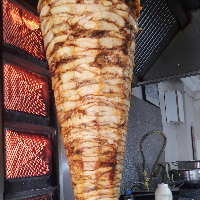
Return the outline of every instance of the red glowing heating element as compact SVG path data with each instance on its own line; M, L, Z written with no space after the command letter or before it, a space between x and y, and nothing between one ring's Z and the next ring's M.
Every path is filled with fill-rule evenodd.
M6 175L7 179L20 178L39 176L46 175L49 173L50 160L51 158L50 144L48 135L44 134L40 134L24 133L17 131L10 130L6 130Z
M51 200L51 196L49 195L43 195L45 196L41 196L32 198L24 199L27 200Z
M6 63L4 66L4 105L6 109L24 112L38 115L42 116L46 116L47 115L46 110L46 105L48 101L47 82L45 78L35 74L11 64Z
M39 24L39 20L38 18L16 4L9 0L3 0L3 39L5 43L12 45L18 48L19 48L27 53L40 59L41 60L45 60L44 51L42 43L42 36Z

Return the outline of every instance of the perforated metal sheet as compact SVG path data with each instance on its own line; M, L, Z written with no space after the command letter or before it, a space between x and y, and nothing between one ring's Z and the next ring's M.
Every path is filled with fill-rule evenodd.
M39 176L48 175L50 171L50 162L51 158L50 141L48 135L44 134L39 134L27 133L11 130L6 130L5 136L6 140L6 177L7 179L31 177L35 177Z
M42 116L46 116L47 115L46 108L47 110L48 93L47 91L48 87L47 80L43 77L28 71L9 63L5 63L4 66L4 105L6 109L24 112Z
M38 18L16 4L9 0L3 0L3 41L8 44L12 45L41 60L45 60L44 51L42 43L42 38L41 31L39 25L39 20Z
M154 51L158 51L161 41L165 39L165 37L169 31L173 24L177 23L177 21L170 8L166 0L146 0L142 10L141 15L139 19L139 27L143 29L143 31L140 31L136 38L136 44L135 63L134 74L138 75L150 58L153 55Z

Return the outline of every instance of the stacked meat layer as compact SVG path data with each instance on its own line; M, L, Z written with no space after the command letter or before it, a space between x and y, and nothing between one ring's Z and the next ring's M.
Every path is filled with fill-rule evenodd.
M39 0L38 10L40 14L41 27L47 58L52 76L52 81L58 117L68 160L75 199L80 200L111 200L119 198L120 187L122 175L124 153L126 140L129 104L132 77L132 73L134 65L135 35L138 32L137 21L139 13L137 0L133 1L131 5L132 13L123 0Z

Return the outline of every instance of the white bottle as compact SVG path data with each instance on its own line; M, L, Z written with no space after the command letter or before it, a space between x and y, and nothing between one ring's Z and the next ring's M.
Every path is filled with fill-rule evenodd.
M170 189L168 188L168 184L158 184L158 188L156 189L155 196L155 200L170 200L174 199L172 197L172 193Z

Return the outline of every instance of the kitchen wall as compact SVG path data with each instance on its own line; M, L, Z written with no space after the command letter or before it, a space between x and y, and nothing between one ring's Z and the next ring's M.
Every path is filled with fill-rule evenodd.
M158 84L159 97L160 104L160 108L159 108L141 100L142 96L141 88L139 87L134 89L133 94L136 96L132 96L131 100L131 104L129 121L128 132L125 156L124 163L124 167L122 183L121 188L121 194L125 192L125 187L132 181L143 181L142 176L141 155L139 149L139 142L142 136L151 129L163 130L163 132L167 137L167 144L165 150L165 155L162 159L168 162L183 161L192 160L193 156L191 134L191 126L195 127L194 128L194 132L195 140L200 140L200 84L194 87L198 89L192 89L185 84L180 80L169 80L171 81L162 82ZM182 93L184 109L184 123L168 123L166 120L165 103L164 98L165 92L173 90L177 90ZM153 161L150 159L155 158L156 150L160 149L162 142L162 138L155 138L159 136L153 136L152 138L148 138L146 146L147 154L147 159L149 159L148 168L152 165ZM172 169L177 167L171 164ZM153 183L153 187L155 187L156 183ZM200 157L200 153L196 156ZM153 147L157 147L154 150ZM158 183L160 179L158 179L157 182ZM134 97L137 96L138 98ZM158 141L155 143L153 142Z
M163 82L158 84L161 108L163 128L163 130L168 137L168 144L166 148L165 155L165 160L170 162L175 161L183 161L192 160L193 158L192 142L191 135L191 126L195 127L194 128L194 135L196 143L197 153L197 159L200 159L200 143L197 144L197 141L200 141L200 76L193 77L189 77L189 85L179 80L175 80ZM179 90L183 94L183 98L185 118L185 122L177 124L171 123L166 123L166 117L164 99L164 94L166 91L175 90L175 89Z
M191 137L191 126L195 127L194 128L194 132L196 139L200 139L200 127L199 123L200 115L200 101L194 99L200 97L200 91L192 91L188 86L184 84L179 80L173 80L164 82L158 84L160 103L161 112L162 116L163 130L168 138L168 143L166 147L165 156L165 160L169 162L180 161L185 161L193 159L192 142ZM165 106L164 97L164 92L173 90L179 90L183 95L184 112L185 116L184 123L167 123L166 120Z
M140 143L141 139L147 132L155 130L161 131L163 130L162 125L162 121L161 112L160 108L153 105L147 102L132 95L131 100L131 105L129 113L128 129L126 146L124 160L124 165L122 178L121 189L121 195L124 194L128 185L133 182L143 182L143 173L142 164L143 162L140 150ZM161 149L163 144L164 138L159 134L154 134L144 139L143 146L146 162L148 177L150 176L150 172ZM157 178L153 178L152 183L150 186L151 190L155 190L157 188L157 184L163 182L163 173ZM136 94L139 98L141 93L137 89ZM160 160L162 164L164 161L164 153ZM138 188L134 188L133 191L137 189Z

